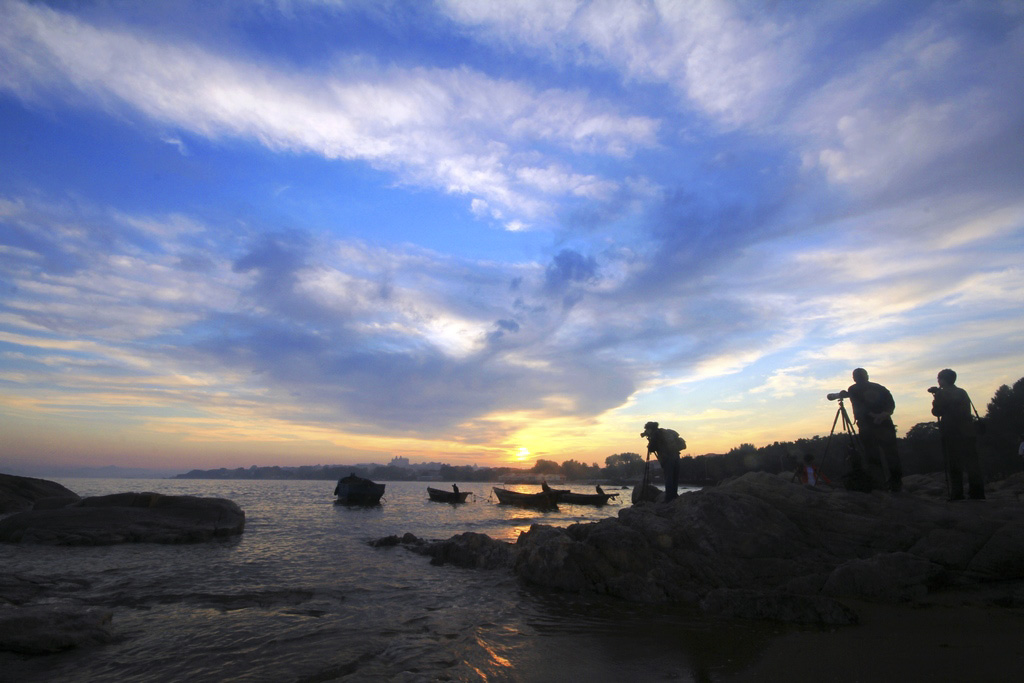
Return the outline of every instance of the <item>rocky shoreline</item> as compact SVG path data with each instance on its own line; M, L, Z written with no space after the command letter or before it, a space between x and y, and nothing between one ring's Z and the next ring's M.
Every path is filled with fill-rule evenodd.
M537 524L510 544L471 531L435 542L404 534L370 542L380 552L402 547L430 558L432 564L509 572L537 589L609 596L631 602L676 604L697 607L710 618L759 620L828 628L864 622L869 609L928 608L990 610L1004 621L1024 623L1024 473L988 486L988 501L946 502L942 475L906 477L904 493L867 493L804 487L785 476L753 472L719 486L689 493L669 503L644 503L621 509L616 517L561 528ZM145 493L126 493L83 499L55 483L0 475L0 509L19 510L0 519L0 541L43 544L178 543L211 540L242 533L245 515L232 501ZM47 604L47 598L75 588L37 577L11 576L0 578L0 650L32 656L111 641L110 613L99 610L58 608Z
M239 506L230 500L189 496L167 496L155 493L125 493L82 498L62 485L46 480L0 474L0 513L8 514L0 520L0 542L33 544L94 546L122 543L195 543L238 535L244 531L245 515ZM107 611L37 603L42 599L63 592L68 586L54 579L8 575L0 578L0 650L26 655L46 655L78 647L112 642L111 613Z
M723 485L684 495L670 503L645 503L621 510L616 518L561 528L536 524L512 545L477 534L460 534L444 541L428 542L410 535L373 541L376 546L400 545L432 558L432 563L509 570L531 585L562 591L614 596L632 602L697 604L707 615L838 626L858 621L849 601L922 606L955 592L970 603L1020 609L1024 606L1024 473L989 486L987 501L946 502L942 474L906 477L904 493L869 493L806 487L777 474L749 473Z

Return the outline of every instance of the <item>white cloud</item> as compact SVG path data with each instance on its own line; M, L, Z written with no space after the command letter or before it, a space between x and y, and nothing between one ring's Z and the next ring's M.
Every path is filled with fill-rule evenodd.
M123 29L99 28L44 7L11 3L0 36L0 87L26 97L44 97L63 90L66 97L85 98L111 108L127 106L165 125L211 137L238 136L256 140L273 149L317 153L329 158L362 160L397 173L403 180L471 196L526 216L545 214L551 197L518 185L509 167L511 155L520 142L544 141L571 151L617 155L654 144L658 122L646 117L620 115L609 105L592 101L582 93L556 89L538 90L520 83L492 79L469 69L377 68L339 64L333 73L296 73L219 56L196 45L176 45Z
M516 177L525 185L536 188L547 194L571 195L600 201L608 198L619 188L617 183L599 178L593 175L576 174L564 168L553 166L549 166L545 168L525 167L516 170Z
M177 148L179 152L183 156L188 156L189 152L183 141L179 137L168 135L161 135L160 140L166 143Z
M802 365L778 369L772 372L762 385L751 389L752 394L766 393L775 398L791 397L819 383L807 375L808 365Z
M990 212L976 212L953 224L938 240L938 247L944 249L950 249L981 241L1009 235L1016 231L1024 231L1024 205L1013 205L1000 208Z
M977 45L978 38L959 26L955 12L928 10L906 30L895 32L881 47L860 55L850 68L817 90L808 93L787 124L792 133L803 139L805 165L821 168L831 182L868 195L896 187L920 184L920 177L941 176L945 168L969 151L984 146L989 138L1000 134L1012 117L1019 115L1019 104L1006 109L998 99L999 70L989 70L984 60L1014 59L1012 45L995 43L984 47L993 53L988 55Z
M474 198L471 202L470 208L473 214L479 217L484 216L488 214L488 206L487 202L478 198Z
M6 376L59 378L61 367L99 390L138 378L124 367L159 367L166 376L197 377L198 367L209 371L209 406L243 386L247 411L335 423L340 416L373 428L430 431L500 414L535 415L546 408L590 418L617 407L631 408L644 391L652 408L723 423L720 404L749 392L773 408L778 438L806 417L783 405L824 403L824 391L848 385L849 368L863 364L917 392L945 364L971 363L994 378L1019 365L1022 275L1019 244L1024 215L1017 186L1000 196L944 178L952 159L981 172L990 129L1018 132L1019 104L1001 111L978 47L951 25L937 32L932 14L906 28L887 26L876 39L846 36L843 65L798 65L797 51L827 41L820 15L783 21L773 5L646 2L447 2L451 15L483 39L507 43L516 59L494 60L491 49L464 56L473 68L408 67L412 59L429 58L430 44L398 67L319 54L321 67L283 67L227 55L225 46L180 45L133 29L101 28L37 4L7 3L0 31L0 89L56 110L58 103L105 108L119 119L148 117L155 138L180 148L183 139L238 137L277 150L368 163L408 183L462 195L472 214L514 233L545 226L549 214L566 220L558 237L490 232L486 242L457 244L447 235L431 243L453 256L409 246L427 234L423 224L380 237L407 240L399 247L376 247L331 235L274 237L273 224L289 202L264 202L266 193L284 192L279 177L248 187L265 230L190 217L189 211L222 217L224 208L168 179L186 208L150 215L97 210L86 199L0 199L0 218L15 236L0 248L4 339L27 350L7 357ZM664 105L663 88L723 127L773 133L770 145L755 134L707 135L707 126L629 114ZM544 288L553 250L574 253L585 267L560 288ZM197 156L174 164L215 168L219 145L191 145ZM901 190L928 177L943 181L908 201ZM401 208L373 207L390 218L417 209L415 192ZM575 62L534 71L537 53ZM788 164L801 157L808 173L793 185ZM663 142L656 138L669 121L688 128ZM593 98L581 83L622 99L622 105ZM315 224L345 234L323 211ZM517 74L515 81L485 75L485 69ZM1005 58L1012 51L995 44L990 58ZM955 20L964 5L941 6ZM283 217L305 226L306 213ZM1008 162L1011 183L1020 157ZM802 102L790 117L777 112Z
M590 63L595 61L618 70L625 79L668 85L691 105L728 128L766 119L779 105L778 97L800 74L791 30L769 19L767 13L744 15L735 4L711 0L699 2L625 2L618 0L587 2L529 3L483 3L470 0L446 0L440 4L451 17L487 38L513 45L525 45L543 52L556 52L555 56Z

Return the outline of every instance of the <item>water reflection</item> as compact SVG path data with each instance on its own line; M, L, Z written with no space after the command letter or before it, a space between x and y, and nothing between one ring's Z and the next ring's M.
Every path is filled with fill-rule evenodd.
M84 496L129 490L230 497L247 512L244 536L228 541L186 546L131 545L90 548L0 545L0 565L11 575L42 577L60 586L45 596L51 605L109 609L117 642L32 661L0 653L1 677L12 680L218 681L223 680L486 680L490 681L678 679L704 680L705 673L736 669L751 659L767 640L754 630L713 625L686 611L630 605L617 600L552 593L522 587L509 572L438 567L401 548L370 548L365 541L410 532L421 538L442 539L470 530L513 542L535 522L560 526L614 516L623 504L594 508L583 506L546 513L497 505L483 498L459 507L429 502L424 483L388 483L387 502L373 509L333 506L333 482L68 480L61 482ZM485 490L476 482L466 489Z
M498 667L505 668L512 668L512 661L498 653L499 647L494 643L488 642L478 636L475 641L487 655L489 662Z

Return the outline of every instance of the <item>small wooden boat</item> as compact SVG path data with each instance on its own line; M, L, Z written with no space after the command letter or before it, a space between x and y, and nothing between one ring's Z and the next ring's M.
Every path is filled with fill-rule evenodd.
M428 487L427 490L430 501L458 504L466 502L467 498L471 493L467 491L450 491Z
M557 509L557 505L561 492L553 491L548 492L544 491L533 493L525 493L513 491L497 487L492 487L499 504L515 505L521 507L545 510Z
M610 494L606 493L592 493L594 494L582 493L566 492L560 494L558 498L559 503L600 506L608 503L610 499L615 498L620 494L614 493Z
M556 502L561 501L563 495L571 493L570 489L558 489L552 488L548 486L546 481L541 484L543 493L554 495Z
M334 504L345 505L368 506L378 505L385 490L385 485L375 483L370 480L352 474L339 480L333 494L337 496Z

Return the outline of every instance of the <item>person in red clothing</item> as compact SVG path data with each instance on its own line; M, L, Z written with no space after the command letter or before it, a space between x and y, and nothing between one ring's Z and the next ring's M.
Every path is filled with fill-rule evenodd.
M814 465L814 455L809 453L804 455L803 464L800 469L800 479L803 484L814 487L819 483L831 484L831 482L827 477L820 473L816 465Z

